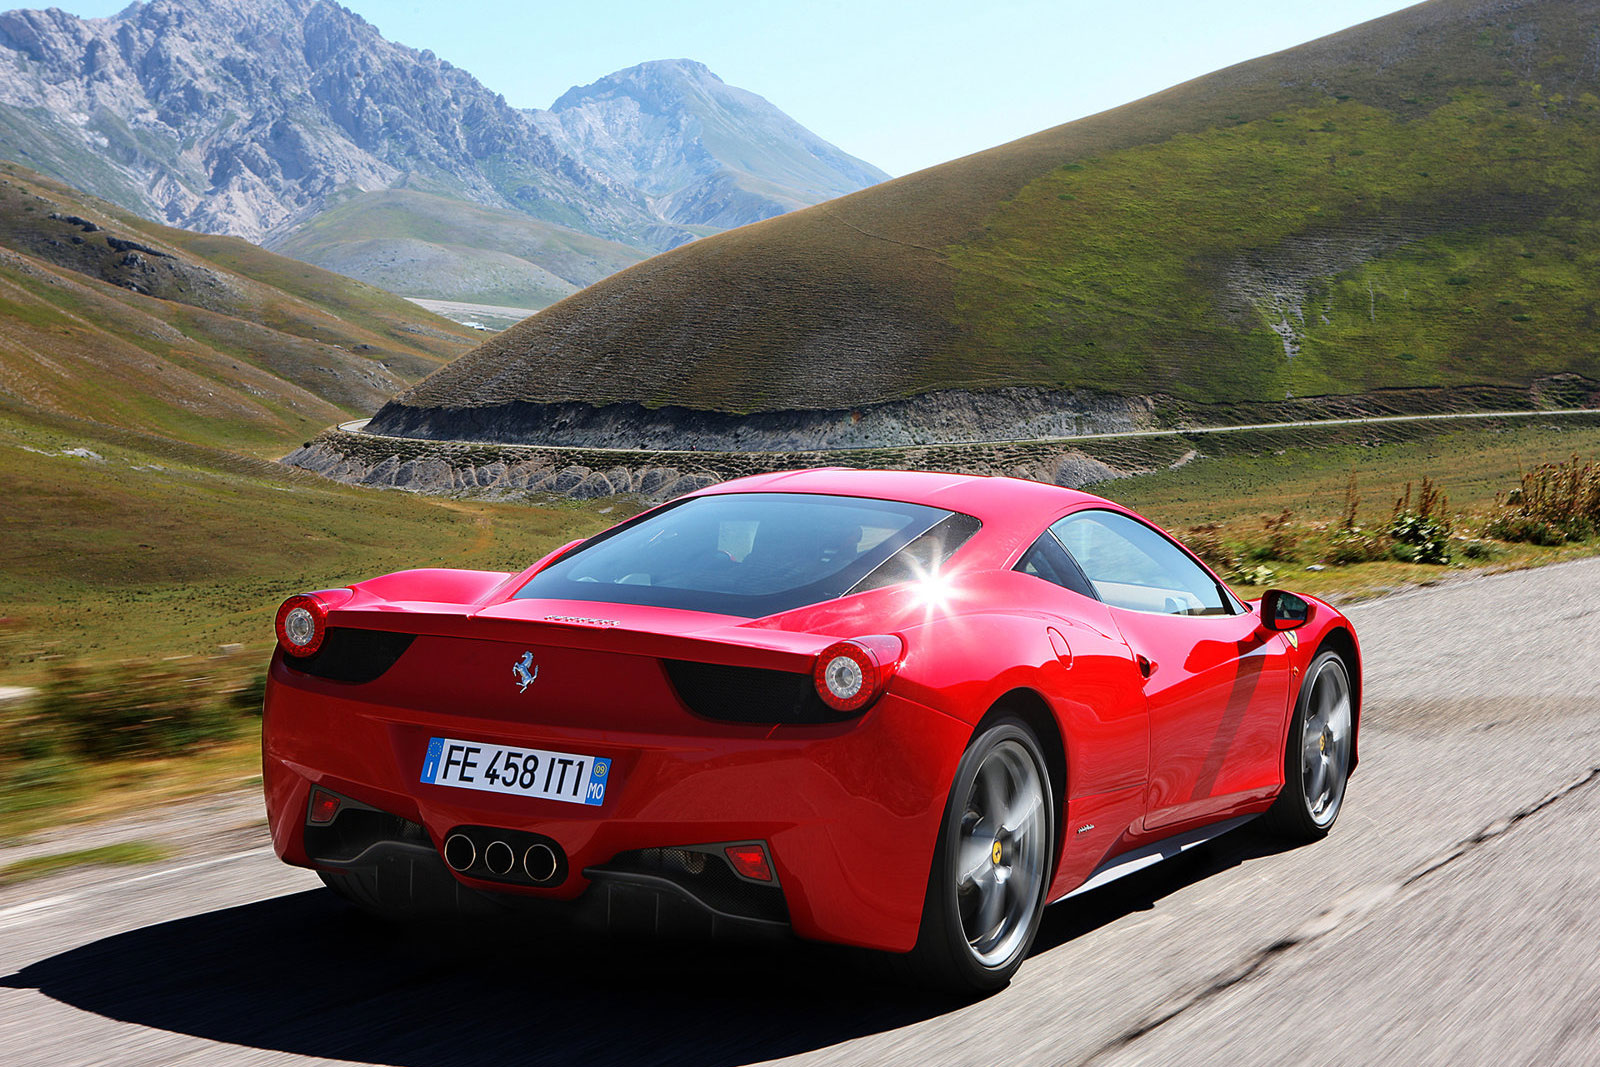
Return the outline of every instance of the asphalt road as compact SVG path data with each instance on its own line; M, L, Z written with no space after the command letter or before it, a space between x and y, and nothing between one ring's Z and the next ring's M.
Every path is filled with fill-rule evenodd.
M1352 607L1367 654L1369 693L1359 766L1338 828L1324 843L1285 851L1243 829L1152 870L1050 909L1034 954L1010 989L973 1003L896 989L850 952L807 946L749 949L586 942L480 927L393 929L363 921L330 898L309 873L281 867L266 849L253 800L234 797L125 832L170 828L188 847L168 867L134 873L81 872L0 892L0 1062L8 1065L365 1062L385 1064L742 1064L780 1059L809 1063L1600 1064L1600 719L1600 559L1445 584Z

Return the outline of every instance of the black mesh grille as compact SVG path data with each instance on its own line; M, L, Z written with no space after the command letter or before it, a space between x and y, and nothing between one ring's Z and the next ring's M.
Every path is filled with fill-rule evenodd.
M373 681L391 668L414 640L415 635L330 626L318 651L307 657L283 656L284 663L291 669L327 680L359 684Z
M811 673L804 673L673 660L664 660L664 665L672 684L687 707L700 716L721 721L769 724L786 723L800 724L836 722L855 717L852 713L839 713L828 707L817 694Z
M649 874L670 880L716 911L728 915L786 924L790 920L782 891L777 885L762 885L739 878L733 871L725 857L717 853L680 848L649 848L620 853L604 866L603 870Z
M429 845L429 838L424 827L394 815L364 808L343 807L330 825L307 825L304 838L307 855L314 861L343 862L355 859L374 844L388 842Z

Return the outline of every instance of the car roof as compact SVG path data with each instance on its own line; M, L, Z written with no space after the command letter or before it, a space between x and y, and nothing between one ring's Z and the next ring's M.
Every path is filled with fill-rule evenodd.
M1105 499L1072 489L1015 478L918 471L817 468L744 477L710 487L695 495L760 492L802 493L887 499L927 505L987 519L1020 512L1030 514L1061 509L1084 503L1105 504Z

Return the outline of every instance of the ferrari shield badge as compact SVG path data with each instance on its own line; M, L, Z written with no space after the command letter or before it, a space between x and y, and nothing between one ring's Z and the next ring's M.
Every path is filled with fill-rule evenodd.
M519 693L525 692L527 688L537 678L538 668L533 661L533 655L532 651L526 651L519 660L515 662L512 669L514 680L519 686Z
M1288 630L1283 633L1291 647L1297 649L1299 643L1297 634L1291 630Z

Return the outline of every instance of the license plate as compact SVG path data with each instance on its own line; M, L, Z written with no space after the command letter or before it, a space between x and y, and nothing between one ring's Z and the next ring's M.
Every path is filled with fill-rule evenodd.
M609 758L498 745L479 742L435 737L431 739L420 777L423 783L596 806L603 804L611 763Z

